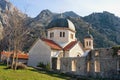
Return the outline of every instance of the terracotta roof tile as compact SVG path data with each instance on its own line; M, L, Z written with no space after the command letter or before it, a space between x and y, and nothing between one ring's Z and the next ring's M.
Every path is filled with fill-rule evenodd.
M28 59L29 55L26 53L27 54L23 53L18 53L18 59ZM2 54L0 55L3 55L7 57L10 57L12 53L13 55L13 52L8 52L4 51L0 53Z
M29 55L27 54L18 54L18 58L21 59L28 59Z
M67 46L65 46L63 50L70 50L77 42L78 41L74 41L70 42Z
M58 44L51 40L47 39L40 39L42 40L49 46L53 49L58 50L62 50L62 47L58 45Z

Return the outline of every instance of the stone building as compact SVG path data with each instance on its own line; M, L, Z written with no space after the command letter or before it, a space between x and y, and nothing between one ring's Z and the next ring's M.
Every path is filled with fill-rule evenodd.
M93 44L93 40L94 40L92 36L89 32L89 29L87 34L84 39L84 43L82 46L82 43L75 38L75 34L76 32L74 24L68 19L63 18L59 18L57 19L53 19L48 26L47 33L47 38L45 39L39 39L34 43L29 52L29 54L28 65L31 66L35 67L36 66L41 62L45 64L50 64L50 68L54 70L58 70L61 72L65 73L69 73L75 75L89 76L96 77L107 77L105 78L114 77L119 77L120 69L120 57L119 55L113 56L114 51L110 48L97 48L99 49L94 48ZM84 48L83 46L84 44ZM119 52L120 54L120 51Z
M95 77L110 78L116 78L120 79L120 55L117 55L113 56L113 49L109 48L97 48L99 49L94 49L89 52L88 55L82 57L68 58L61 58L61 72L75 74L73 75L77 75L90 76Z
M50 67L53 68L54 66L54 62L51 61L53 61L52 58L56 58L56 64L57 64L55 68L59 70L60 68L60 58L63 57L75 57L84 55L84 49L80 41L77 41L76 37L75 36L76 31L75 28L74 24L68 19L64 18L56 18L58 19L53 19L48 26L50 27L47 30L47 38L45 39L38 39L33 45L29 51L29 55L28 64L30 66L34 66L34 67L38 65L40 63L46 64L50 64Z
M0 53L0 62L4 63L8 63L6 62L11 63L12 63L13 55L14 54L13 51L9 52L10 51L3 51L1 52ZM28 53L25 53L20 51L17 53L18 61L19 62L25 64L27 64L29 54L28 56ZM15 57L15 56L14 55L14 57Z

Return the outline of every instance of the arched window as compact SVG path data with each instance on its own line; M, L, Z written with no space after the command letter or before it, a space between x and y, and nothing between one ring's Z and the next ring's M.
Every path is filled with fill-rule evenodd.
M70 35L71 39L73 39L73 34Z
M77 57L80 57L81 55L82 54L78 52L77 55Z
M87 72L90 72L90 61L88 61L87 64Z
M86 41L86 45L88 46L88 41Z
M63 32L63 37L65 37L65 32Z
M95 72L100 72L100 62L95 60L94 64Z
M71 71L76 71L76 60L72 60L71 65Z
M60 37L65 37L65 32L60 32Z
M89 46L91 46L91 41L89 41Z
M50 34L50 38L54 37L54 32L51 32Z
M60 37L62 37L62 32L60 32Z
M117 63L117 70L120 75L120 60L118 60Z

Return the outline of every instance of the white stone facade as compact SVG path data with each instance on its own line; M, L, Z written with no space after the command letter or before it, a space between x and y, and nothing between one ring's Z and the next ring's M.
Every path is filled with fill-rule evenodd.
M36 66L41 62L45 64L50 63L51 59L51 51L50 47L46 45L43 41L39 39L32 47L29 52L28 66L34 66L35 67Z
M84 44L85 50L89 50L93 49L93 39L89 38L85 38L84 40Z
M81 57L84 53L84 51L80 45L79 42L72 48L71 49L69 52L69 57L79 57L77 56Z
M75 31L72 31L66 28L52 28L54 29L49 29L48 32L48 37L47 38L52 40L59 44L59 45L63 47L67 45L69 42L74 41L76 40L75 35ZM51 38L50 34L53 33L53 35ZM64 32L64 37L63 35Z

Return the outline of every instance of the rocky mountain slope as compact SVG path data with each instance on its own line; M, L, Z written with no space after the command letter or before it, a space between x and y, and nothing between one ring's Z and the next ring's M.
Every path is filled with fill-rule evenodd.
M8 1L10 0L0 0L0 41L1 39L0 44L0 50L3 49L5 49L7 45L7 42L5 42L6 40L3 34L3 30L5 35L6 34L8 34L6 33L10 31L8 31L9 29L5 31L6 28L11 27L13 26L9 23L13 21L13 20L12 16L13 18L16 14L16 17L17 15L16 20L17 18L21 19L19 18L23 19L27 18L27 15L26 15L21 12L13 5ZM7 39L7 36L6 37ZM5 40L2 40L3 39Z
M28 16L21 12L15 7L7 0L0 0L0 32L2 32L2 31L5 27L9 26L9 20L13 20L11 18L12 15L13 17L16 13L19 17L26 19L27 26L31 29L29 33L27 33L28 35L28 39L25 45L24 49L27 50L37 38L44 37L46 37L46 30L49 26L48 25L52 19L56 18L61 17L61 16L69 19L74 23L76 30L76 35L77 39L81 41L83 44L83 39L86 34L87 34L88 26L90 27L90 33L93 35L94 39L94 46L98 48L103 47L109 47L120 44L120 18L111 13L107 12L99 13L94 13L84 17L82 17L72 11L61 13L63 14L58 13L54 13L48 10L44 10L40 12L40 14L34 18L26 17ZM6 45L3 46L3 50L5 46ZM2 42L1 45L3 44Z
M106 44L108 42L112 43L111 46L116 44L120 44L120 18L111 13L105 11L102 13L94 13L87 16L83 18L84 20L85 21L86 21L91 24L92 24L92 28L94 29L104 37L106 38L102 40L105 40Z
M90 33L93 35L94 39L94 46L98 48L101 47L109 47L120 44L119 41L120 41L119 34L120 33L119 29L120 27L119 18L112 14L107 12L99 13L94 13L90 15L83 17L82 17L71 11L69 12L62 13L62 17L64 17L70 19L74 24L76 28L76 35L77 39L81 41L83 44L83 39L86 34L87 34L88 27L90 24ZM43 10L37 17L33 18L34 23L33 21L32 25L33 23L35 28L36 24L36 23L40 25L45 29L50 26L47 26L52 19L57 18L61 16L61 14L55 13L50 12L52 11L47 10ZM99 14L101 15L98 15Z

